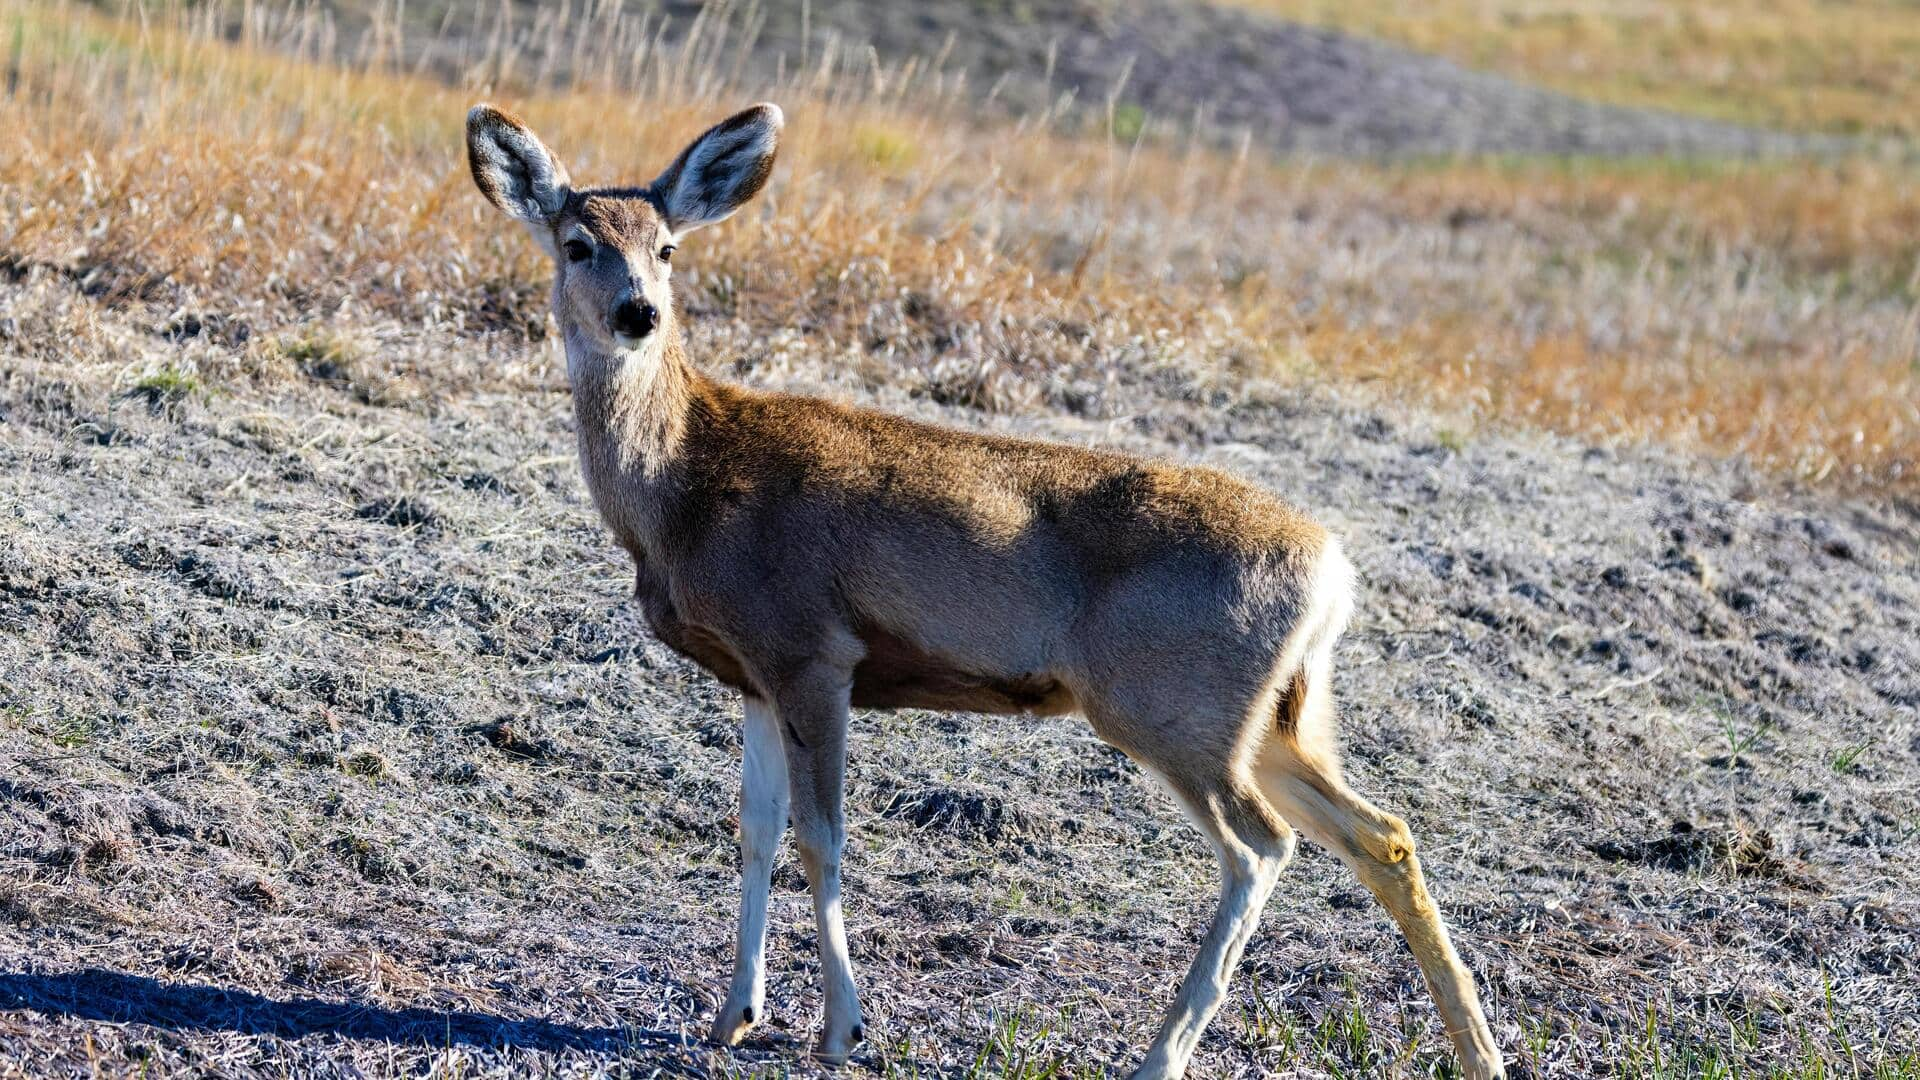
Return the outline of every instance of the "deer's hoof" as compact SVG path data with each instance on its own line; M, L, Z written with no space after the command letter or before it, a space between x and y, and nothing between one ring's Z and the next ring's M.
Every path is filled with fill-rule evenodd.
M729 1047L738 1046L762 1018L762 1008L751 1002L736 1002L731 999L724 1004L716 1015L709 1039L713 1044Z
M856 1021L847 1029L838 1033L830 1027L824 1031L814 1051L814 1058L823 1064L836 1066L845 1064L855 1050L865 1039L864 1023Z

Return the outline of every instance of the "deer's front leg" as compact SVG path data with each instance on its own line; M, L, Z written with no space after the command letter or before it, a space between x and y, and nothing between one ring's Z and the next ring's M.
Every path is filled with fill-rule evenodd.
M795 841L812 892L819 941L825 1016L816 1054L825 1063L843 1063L864 1037L864 1028L851 969L841 904L841 860L845 837L843 806L850 676L840 671L816 670L795 681L779 695L776 706L785 740Z
M789 787L783 736L773 707L763 699L749 696L744 700L740 822L741 848L741 900L734 970L728 996L716 1015L710 1039L725 1046L737 1045L751 1028L765 1019L765 949L771 876L776 854L787 823Z

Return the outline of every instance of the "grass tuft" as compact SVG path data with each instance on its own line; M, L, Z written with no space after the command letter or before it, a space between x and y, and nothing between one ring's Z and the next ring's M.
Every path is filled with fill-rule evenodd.
M172 408L192 397L205 395L205 388L199 377L191 371L176 367L168 366L143 376L127 391L127 397L144 401L151 409L158 411Z

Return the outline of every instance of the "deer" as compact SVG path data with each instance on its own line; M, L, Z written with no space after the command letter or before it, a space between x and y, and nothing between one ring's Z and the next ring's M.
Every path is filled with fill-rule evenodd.
M824 1000L814 1058L843 1065L866 1038L842 911L843 804L851 709L903 709L1084 717L1095 733L1164 785L1219 856L1219 907L1134 1078L1183 1076L1301 833L1342 860L1394 918L1412 950L1468 1080L1503 1077L1503 1063L1476 992L1427 886L1408 825L1365 800L1343 780L1332 692L1333 649L1354 608L1355 571L1336 536L1290 503L1221 471L1076 446L963 431L814 397L748 388L711 377L690 359L673 301L672 257L687 234L730 217L769 182L785 121L781 108L763 102L705 130L645 186L576 187L556 155L516 116L482 103L466 117L468 159L476 186L554 261L551 312L564 344L581 468L600 519L635 566L635 594L650 633L741 695L740 896L732 980L712 1022L711 1042L736 1047L764 1019L770 874L789 822L812 900Z

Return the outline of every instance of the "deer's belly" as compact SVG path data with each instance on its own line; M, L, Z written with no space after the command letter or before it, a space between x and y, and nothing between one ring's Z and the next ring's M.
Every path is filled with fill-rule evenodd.
M865 628L860 635L868 651L853 673L852 704L867 708L921 708L938 710L1055 715L1073 711L1077 706L1070 692L1057 680L1043 673L994 674L971 671L924 651L908 641L878 628Z
M929 652L898 636L870 626L858 632L867 652L854 670L850 704L866 709L921 708L937 710L1054 715L1075 711L1077 703L1060 681L1044 673L981 673ZM636 592L651 632L664 644L703 667L723 683L748 694L758 693L747 676L745 663L723 637L682 619L662 583L642 570L638 573Z

